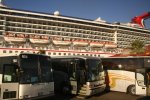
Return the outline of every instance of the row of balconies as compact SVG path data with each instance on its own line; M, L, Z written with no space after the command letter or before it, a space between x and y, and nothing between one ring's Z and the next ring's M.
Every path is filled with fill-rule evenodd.
M7 23L6 26L9 26L16 27L30 29L41 30L45 29L43 30L54 30L68 32L82 33L87 34L103 35L107 33L108 36L112 36L112 33L98 31L90 30L85 30L78 28L80 29L72 28L64 27L56 26L46 25L42 25L38 24L37 26L37 24L33 24L29 23L28 24L16 23L10 22L12 23ZM110 32L112 32L111 30Z
M37 49L41 48L44 49L45 47L45 51L47 49L62 50L77 50L82 51L80 50L85 51L92 51L90 50L95 51L102 50L105 49L103 50L108 50L111 49L109 50L118 49L115 47L109 47L105 46L98 48L93 48L88 46L84 47L80 47L79 45L79 47L73 46L63 46L49 45L39 45L35 44L37 45L32 44L24 43L26 44L14 43L9 42L11 43L6 42L8 43L3 42L3 43L0 44L0 46L4 47L17 48L30 48Z
M53 20L49 18L48 20L40 18L29 17L21 16L20 17L15 15L7 15L10 17L7 17L7 21L12 21L18 23L36 24L45 25L60 26L68 27L73 28L79 28L88 30L92 30L90 29L97 31L101 31L101 29L107 31L112 30L112 27L110 28L106 26L107 27L101 27L101 25L95 26L96 25L82 24L82 22L80 23L74 23L61 20L62 21L58 20ZM16 18L13 17L18 17Z
M87 38L85 39L89 38L88 39L90 38L93 39L104 40L113 41L114 38L112 37L101 36L87 35L74 33L74 34L65 33L59 32L53 32L55 31L48 33L48 34L57 36L57 35L61 36L59 35L64 36L78 37ZM132 42L134 40L139 39L145 41L145 40L149 41L147 40L148 38L143 37L145 38L141 37L134 37L136 36L132 37L132 40L131 38L127 38L121 37L119 38L118 36L117 41L127 41ZM11 33L15 33L17 32L13 32ZM21 31L21 33L22 33L22 32Z
M143 34L139 35L133 35L123 34L119 33L118 35L117 33L117 37L130 38L136 39L134 38L139 39L144 38L145 39L149 37L150 37L149 33L148 35L147 33L147 37L143 36Z
M15 31L16 34L16 32L19 33L19 32L16 31L20 31L21 34L22 32L29 33L36 33L34 32L41 33L49 34L56 35L54 34L58 35L62 35L65 36L63 35L70 36L79 36L77 37L81 36L86 38L92 36L93 37L97 37L98 39L98 36L91 35L87 35L76 33L77 34L73 33L74 34L61 32L54 31L56 32L52 31L47 32L43 31L36 31L34 30L32 31L20 29L6 29L6 31ZM1 29L3 29L2 27Z
M13 28L8 27L8 29L7 27L5 31L13 31L13 33L19 32L22 33L31 33L36 34L34 33L43 34L57 35L68 36L72 36L79 37L90 38L99 39L103 38L106 39L110 39L114 37L111 36L106 36L108 35L103 36L99 35L95 35L91 34L92 35L88 34L78 33L70 32L66 32L56 31L52 30L54 31L50 30L33 30L25 29L15 28L17 27Z
M130 46L130 45L132 41L128 42L130 41L126 42L124 42L118 41L117 44L119 48L131 47ZM144 43L147 44L149 43ZM144 42L144 41L143 40L143 42ZM146 40L146 42L147 42L147 41Z
M145 37L149 36L150 32L149 33L145 33L145 31L141 32L134 31L128 30L124 30L120 31L119 29L118 33L124 34L127 35L125 34L130 35L136 36L134 35L138 36L142 36L141 35Z
M52 32L48 34L51 36L60 36L72 38L71 37L79 38L79 37L83 39L93 40L97 40L108 41L114 41L114 38L110 37L109 38L107 37L102 36L96 37L95 37L91 35L87 36L89 37L85 36L87 37L82 36L78 36L74 34L68 35L65 36L62 32L62 34L60 33L61 34L57 34L57 32ZM12 33L16 33L18 32L10 31L8 32ZM20 32L18 33L22 33L24 32ZM34 34L35 34L35 33L34 32Z
M137 36L131 38L119 37L116 39L119 41L127 41L140 40L147 40L147 38L143 37L135 37Z
M150 31L148 29L140 28L142 29L136 28L134 28L134 29L130 27L131 28L127 28L123 29L125 28L121 29L123 28L118 28L118 31L122 33L123 32L130 32L130 34L134 34L137 33L135 34L142 33L147 33L145 34L150 33Z

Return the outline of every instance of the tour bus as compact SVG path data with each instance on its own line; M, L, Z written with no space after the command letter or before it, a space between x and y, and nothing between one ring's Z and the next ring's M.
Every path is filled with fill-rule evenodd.
M83 97L87 97L101 92L105 90L106 85L105 83L105 79L103 67L100 58L93 57L75 56L61 56L59 57L52 57L52 67L54 71L54 79L55 91L61 93L59 92L66 94L73 94Z
M136 56L132 57L118 57L102 58L102 63L104 67L104 69L106 73L106 87L113 91L117 91L124 92L131 94L138 95L145 95L149 96L150 94L150 57L139 57Z
M0 59L0 100L10 100L31 99L35 99L42 98L54 95L54 88L53 75L51 59L49 56L38 54L19 54L21 55L9 56L1 56Z

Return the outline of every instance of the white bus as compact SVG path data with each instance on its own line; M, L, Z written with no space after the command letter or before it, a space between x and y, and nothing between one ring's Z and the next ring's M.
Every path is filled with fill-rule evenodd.
M55 91L57 92L75 94L81 97L84 97L91 96L91 95L99 93L105 90L106 85L105 83L105 79L103 67L101 61L101 59L97 57L92 57L74 56L62 56L58 57L52 57L52 62L54 73Z
M51 63L51 59L49 56L37 54L21 54L17 56L1 56L0 59L0 100L10 100L31 99L35 99L47 97L53 95L54 95L54 90L53 73Z
M105 70L106 72L106 76L107 88L110 88L110 90L115 91L126 92L131 94L140 95L145 95L149 96L150 94L150 57L139 57L135 56L137 57L118 57L106 58L102 58L102 62Z

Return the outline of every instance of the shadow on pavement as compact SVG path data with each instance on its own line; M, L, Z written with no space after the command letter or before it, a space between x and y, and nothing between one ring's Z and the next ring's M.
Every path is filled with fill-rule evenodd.
M102 93L98 94L87 97L83 99L77 97L77 95L67 95L59 94L55 94L54 96L42 99L38 99L41 100L82 100L86 99L84 100L89 99L95 96L98 97L103 95L107 93L105 92Z
M150 96L143 96L145 97L141 97L136 100L150 100Z
M38 100L70 100L76 97L72 95L66 95L68 96L61 94L55 94L55 95L47 98L41 99Z

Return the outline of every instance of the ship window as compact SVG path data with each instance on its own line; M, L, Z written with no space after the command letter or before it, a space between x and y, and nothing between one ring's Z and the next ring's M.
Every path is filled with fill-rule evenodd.
M9 51L9 53L12 53L12 51Z
M73 55L75 55L74 53Z
M53 53L53 55L56 55L56 53Z
M85 55L88 56L88 54Z
M3 50L3 53L6 53L6 50Z
M18 51L15 51L15 53L18 53Z
M100 55L97 56L100 57Z
M66 53L63 54L66 55Z
M49 55L51 55L50 51L48 54Z
M61 55L61 53L58 54Z
M2 32L0 32L0 35L2 35Z
M89 55L92 56L92 54Z
M71 55L71 53L68 53L68 55Z

